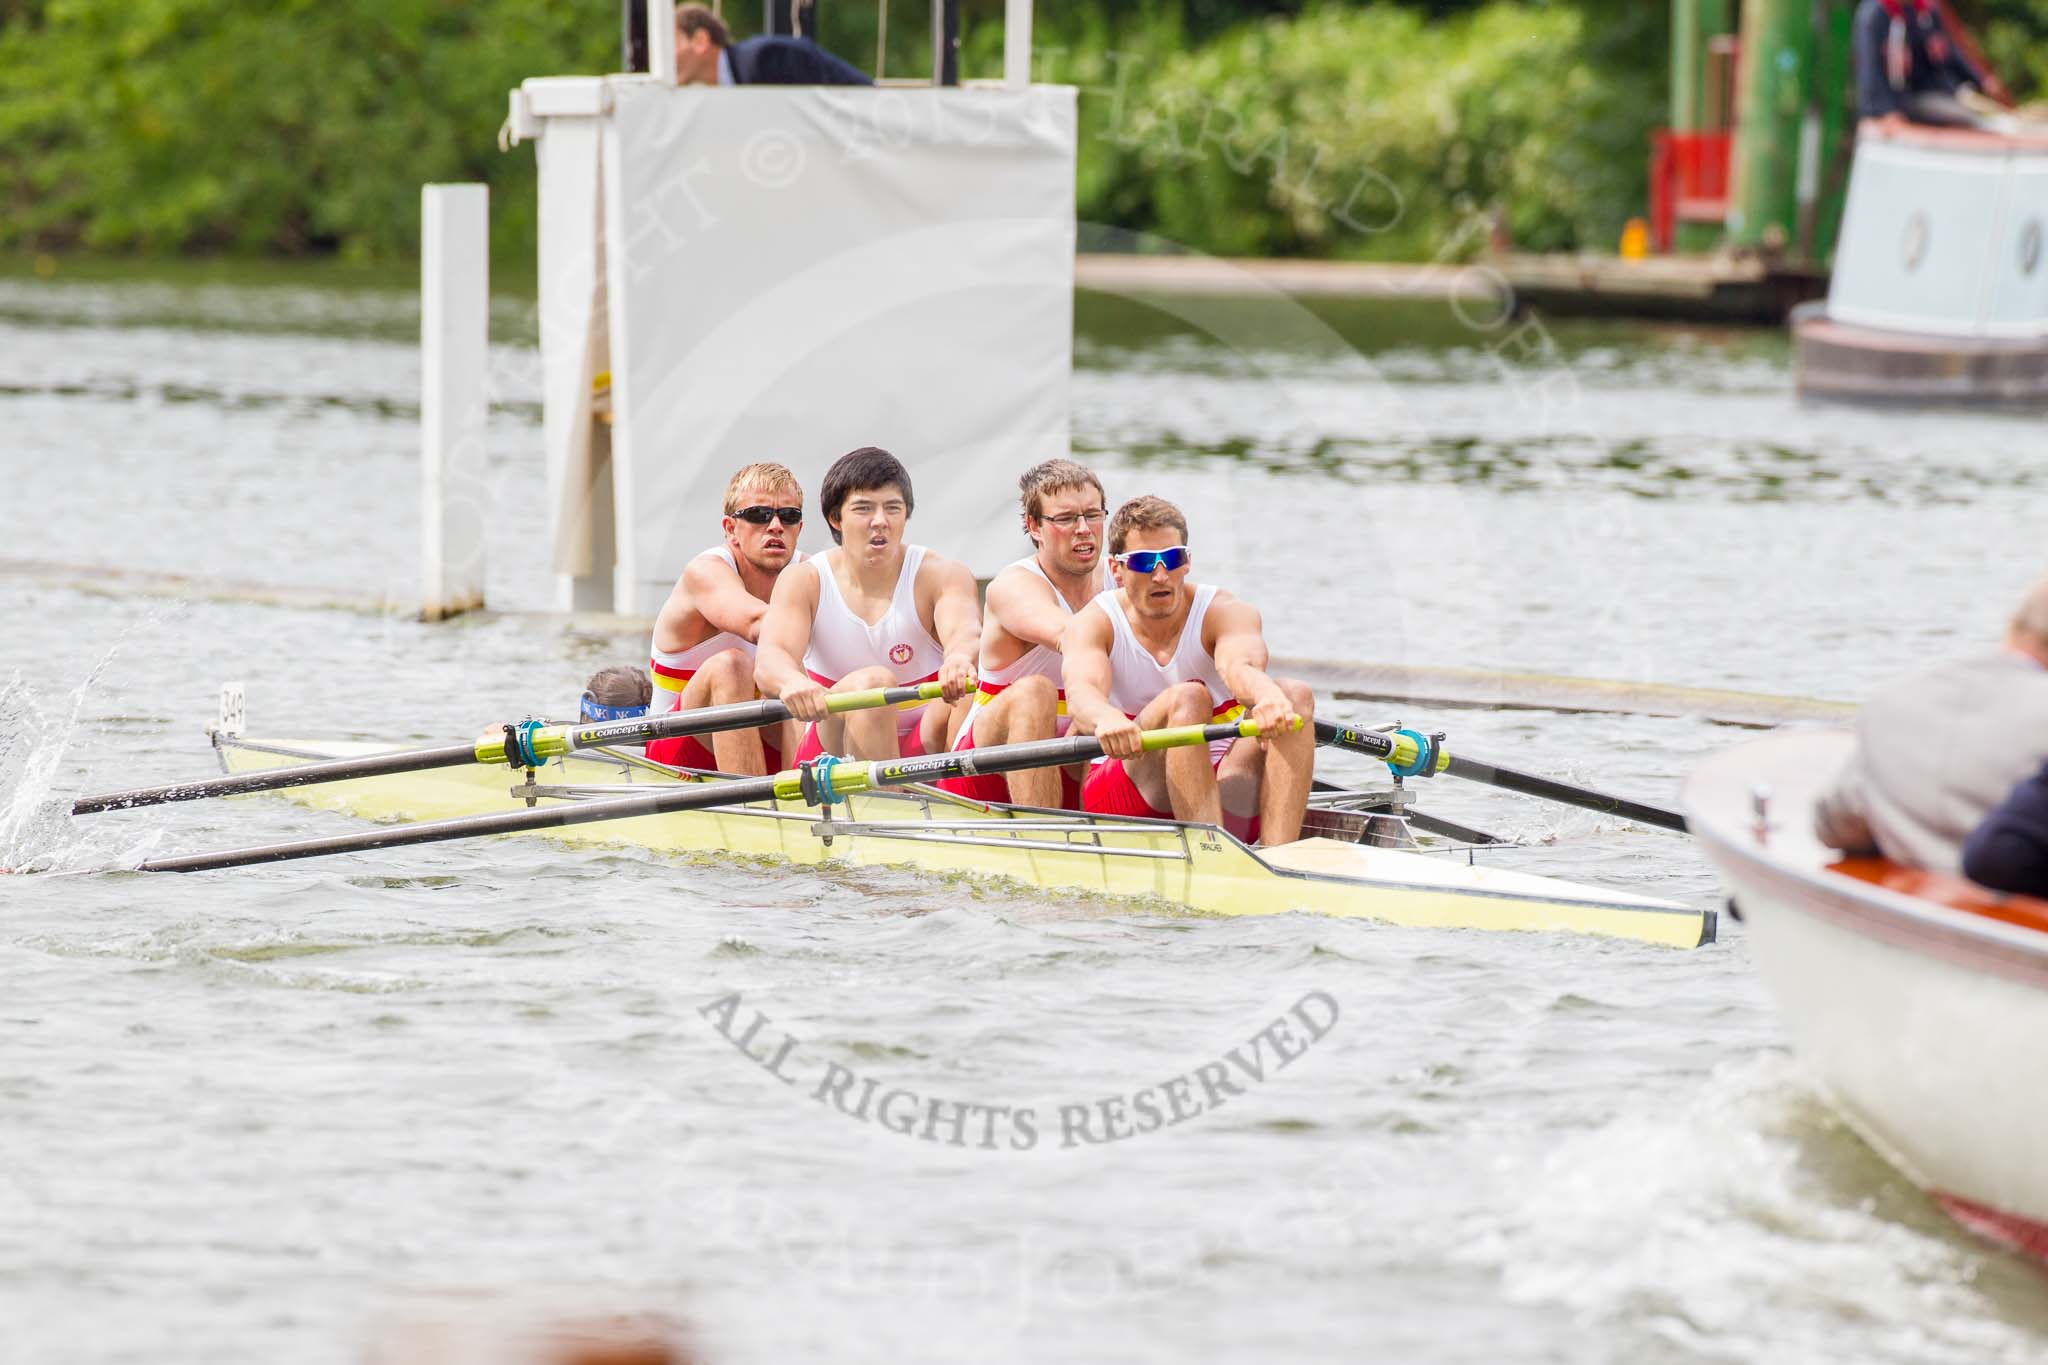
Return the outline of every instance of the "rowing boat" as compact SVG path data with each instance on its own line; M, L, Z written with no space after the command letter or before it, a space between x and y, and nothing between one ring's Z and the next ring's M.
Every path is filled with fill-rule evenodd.
M1384 844L1385 819L1334 811L1311 812L1318 836L1255 851L1214 825L983 804L923 785L867 791L818 808L796 800L766 800L549 830L546 836L583 845L635 845L666 854L723 854L879 866L909 865L934 873L1003 878L1029 886L1169 902L1191 911L1222 915L1257 915L1302 911L1420 927L1577 932L1687 948L1714 941L1715 912L1654 898L1461 861ZM441 820L550 803L600 800L719 777L664 768L626 749L592 748L550 758L537 771L478 764L339 781L280 792L299 804L383 822ZM248 738L217 727L212 737L224 771L237 773L383 753L365 743Z
M1797 731L1765 738L1712 757L1694 770L1684 793L1691 828L1730 885L1758 971L1786 1021L1797 1052L1852 1128L1960 1223L1992 1239L2048 1260L2048 1165L2041 1160L2040 1135L2048 1129L2048 1058L2039 1041L2048 1026L2048 904L1987 891L1961 878L1905 868L1878 858L1843 859L1811 834L1813 800L1848 758L1853 741L1845 731Z

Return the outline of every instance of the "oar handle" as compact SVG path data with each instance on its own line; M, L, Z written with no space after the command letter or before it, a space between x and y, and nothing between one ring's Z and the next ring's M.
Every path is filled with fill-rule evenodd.
M662 739L758 728L790 719L790 711L779 701L766 699L581 726L544 726L532 723L507 728L512 732L479 741L474 750L474 761L487 764L507 763L514 767L538 766L548 760L580 750L610 745L642 744ZM827 708L832 714L939 699L944 689L937 681L920 684L827 695Z
M827 693L826 710L835 715L857 710L899 705L939 699L943 694L943 686L934 681L921 684L890 688L882 688L846 693Z
M878 787L932 782L954 777L988 775L1092 761L1105 755L1100 741L1093 735L1071 734L1065 737L892 760L840 761L810 765L775 775L777 798L824 804ZM1248 718L1230 722L1163 728L1140 733L1140 747L1146 752L1259 736L1259 726Z

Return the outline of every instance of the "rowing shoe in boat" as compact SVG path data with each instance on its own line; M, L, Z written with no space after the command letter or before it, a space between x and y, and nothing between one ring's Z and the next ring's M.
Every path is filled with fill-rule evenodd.
M1256 851L1213 825L983 804L926 786L872 789L820 807L786 797L549 829L546 837L584 845L635 845L665 853L763 855L811 865L832 860L872 866L912 866L936 873L999 877L1034 887L1169 901L1193 911L1223 915L1311 912L1418 927L1577 932L1687 948L1714 941L1716 913L1680 903L1465 862L1384 844L1389 818L1339 809L1311 810L1312 838ZM592 748L551 757L520 779L505 767L475 764L294 787L279 793L300 804L376 821L428 821L646 794L682 783L732 781L654 764L629 749ZM212 739L224 770L231 774L369 756L382 750L364 743L247 737L216 726Z

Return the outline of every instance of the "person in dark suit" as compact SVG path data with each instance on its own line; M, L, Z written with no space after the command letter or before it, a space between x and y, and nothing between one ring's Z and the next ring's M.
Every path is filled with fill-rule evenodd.
M2048 577L2031 589L2010 622L2003 648L1940 664L1879 689L1856 716L1856 747L1839 777L1816 805L1814 830L1821 843L1854 856L1877 854L1903 865L1950 873L1960 869L1965 839L2020 781L2048 762Z
M1962 869L1968 878L1990 888L2048 899L2048 763L2040 771L2018 783L2008 795L1972 832L1964 845Z
M764 35L734 43L724 22L703 4L684 4L675 8L677 73L679 84L730 85L873 85L869 76L806 38Z

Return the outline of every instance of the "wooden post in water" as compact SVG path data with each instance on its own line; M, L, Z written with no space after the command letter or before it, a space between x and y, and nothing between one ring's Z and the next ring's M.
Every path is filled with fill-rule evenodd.
M488 403L488 188L482 184L423 185L421 350L422 356L422 620L438 620L483 607L487 506L484 472Z

